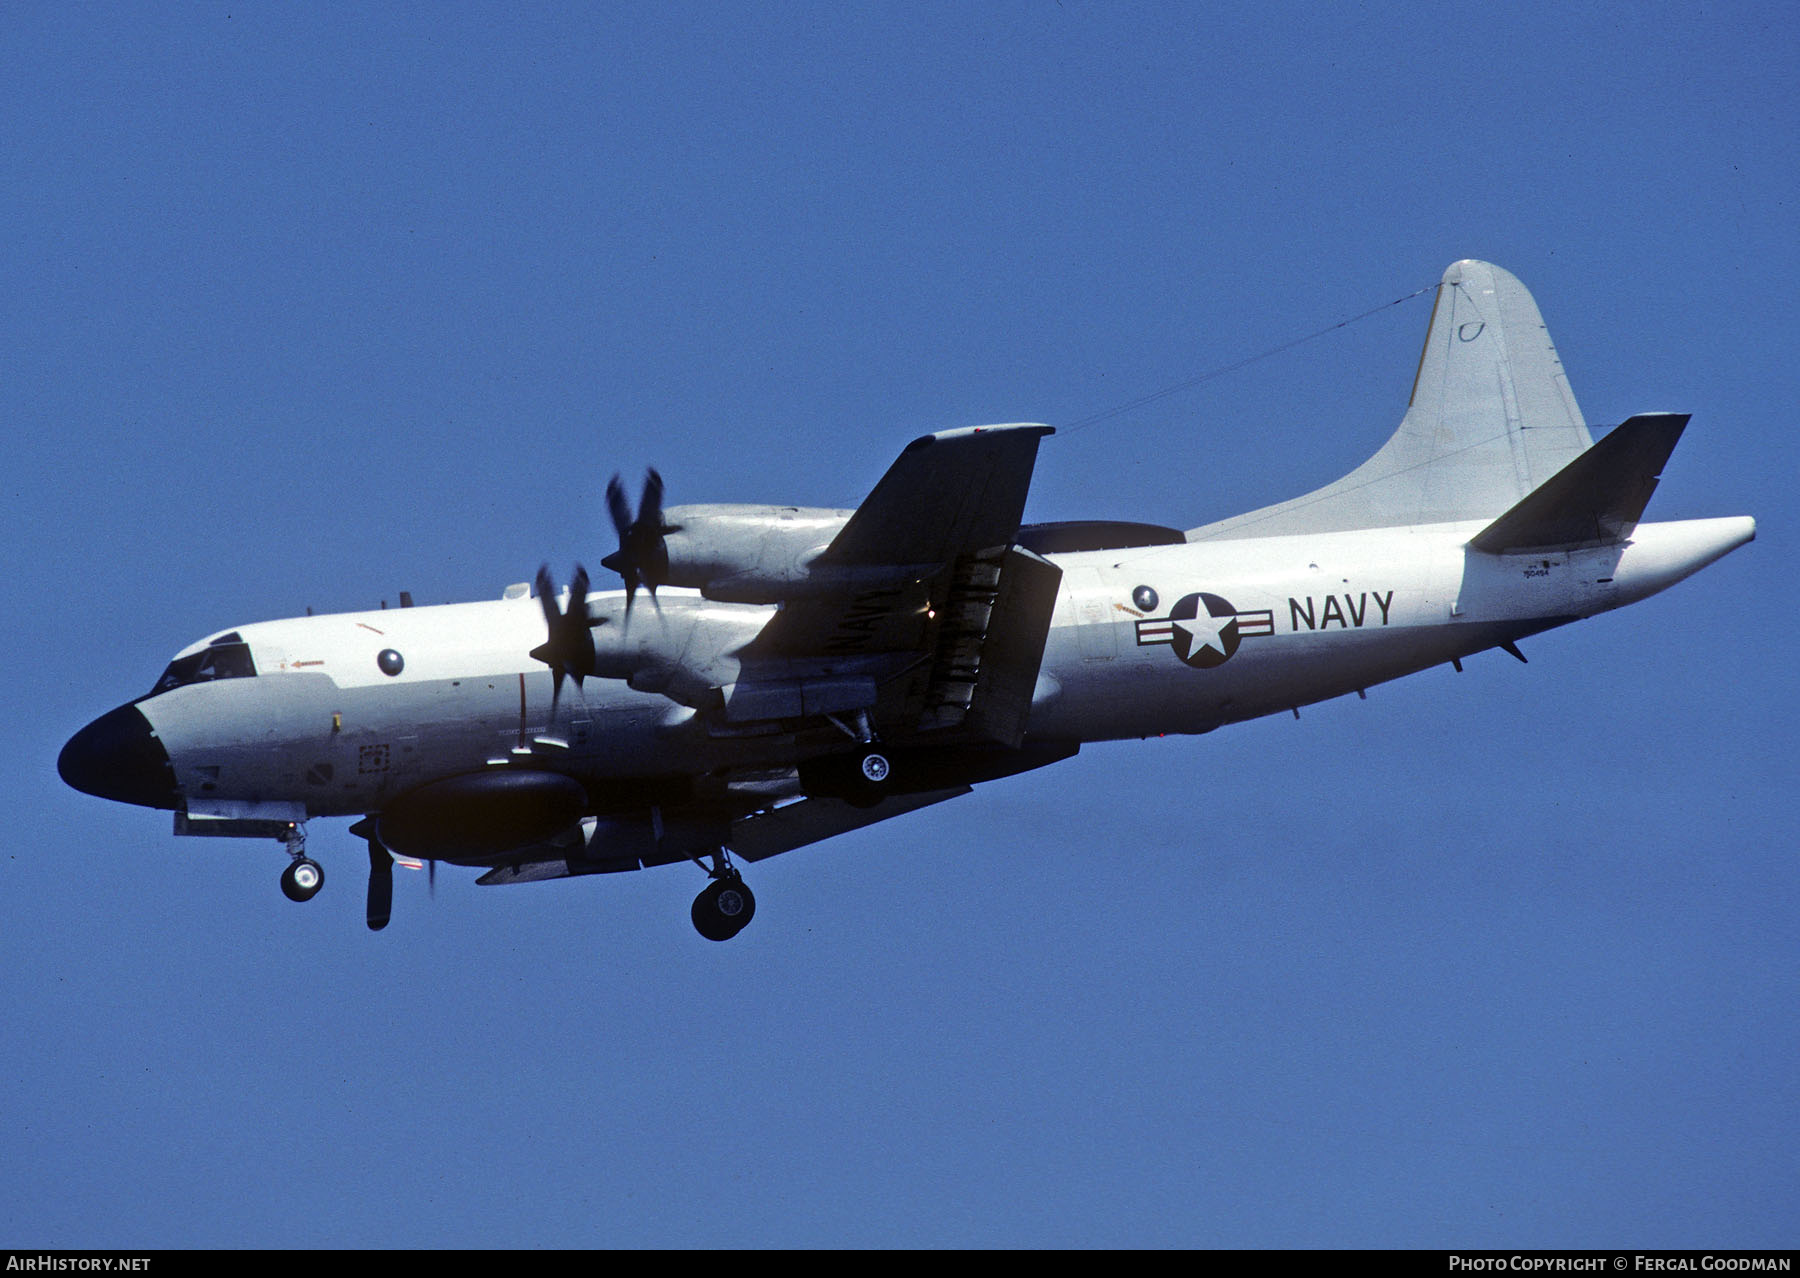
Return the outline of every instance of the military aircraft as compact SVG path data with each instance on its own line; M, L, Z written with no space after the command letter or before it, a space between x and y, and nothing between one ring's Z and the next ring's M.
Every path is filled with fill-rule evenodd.
M1485 262L1460 261L1442 276L1404 420L1383 448L1348 476L1310 494L1194 529L1116 522L1021 522L1044 425L1016 424L949 430L914 439L855 511L771 505L663 505L663 480L651 470L635 512L616 476L606 495L620 547L602 562L623 577L623 590L592 593L583 568L559 591L546 568L494 601L313 616L238 626L182 649L149 691L80 729L59 755L61 777L88 794L173 812L176 834L277 838L289 858L280 886L296 902L319 892L324 873L305 851L306 821L348 815L369 850L368 926L389 922L394 861L482 867L481 884L515 884L691 861L709 876L690 913L702 936L725 941L750 922L755 902L736 862L752 862L970 793L973 786L1069 759L1085 742L1203 731L1329 699L1495 647L1523 660L1519 640L1656 594L1755 537L1751 517L1639 522L1688 415L1640 413L1593 441L1532 297L1512 275Z

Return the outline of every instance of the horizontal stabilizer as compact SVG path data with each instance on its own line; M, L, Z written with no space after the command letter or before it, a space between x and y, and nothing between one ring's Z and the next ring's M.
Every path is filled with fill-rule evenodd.
M1612 544L1628 538L1637 524L1666 463L1690 418L1685 414L1641 414L1632 417L1531 492L1469 542L1474 549L1493 555L1515 551Z

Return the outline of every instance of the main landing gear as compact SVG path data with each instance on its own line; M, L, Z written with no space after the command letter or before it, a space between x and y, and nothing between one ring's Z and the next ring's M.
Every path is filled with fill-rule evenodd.
M295 825L289 828L285 841L291 861L280 877L281 890L288 899L297 902L309 901L322 889L324 877L322 867L304 855L305 837L302 827Z
M877 747L869 747L858 753L856 760L857 771L868 785L878 787L884 785L891 772L891 765L887 756Z
M868 743L849 753L825 756L803 761L798 770L802 787L809 796L838 798L860 808L873 807L893 792L892 780L894 769L890 754L878 743Z
M721 848L714 856L714 866L707 871L714 881L694 899L690 916L696 929L707 940L726 941L737 935L752 919L755 909L754 896Z
M801 785L809 796L838 798L860 808L874 807L894 791L894 764L887 748L875 733L868 713L860 710L849 722L830 714L828 719L856 743L852 751L812 758L801 762L798 769Z
M874 806L887 796L892 773L891 761L876 733L869 712L858 711L847 731L859 743L856 751L846 758L848 784L842 796L854 806L866 808Z

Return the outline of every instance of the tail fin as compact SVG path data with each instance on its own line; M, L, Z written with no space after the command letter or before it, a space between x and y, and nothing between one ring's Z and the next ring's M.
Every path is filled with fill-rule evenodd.
M1188 540L1310 533L1496 518L1589 448L1592 442L1537 307L1528 291L1509 273L1488 263L1466 260L1453 264L1442 276L1408 409L1398 430L1375 456L1345 477L1310 494L1189 531Z

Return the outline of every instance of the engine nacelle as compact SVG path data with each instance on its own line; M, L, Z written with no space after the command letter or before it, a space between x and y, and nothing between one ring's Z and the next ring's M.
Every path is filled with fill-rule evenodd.
M854 512L819 508L741 504L701 504L666 508L663 519L677 530L664 535L668 559L667 584L698 589L709 598L730 602L771 603L790 597L807 581L809 564L835 537Z
M572 778L555 773L523 770L478 773L430 783L398 797L379 814L375 826L383 846L404 856L476 864L497 861L520 848L550 840L575 828L589 806L585 789Z

